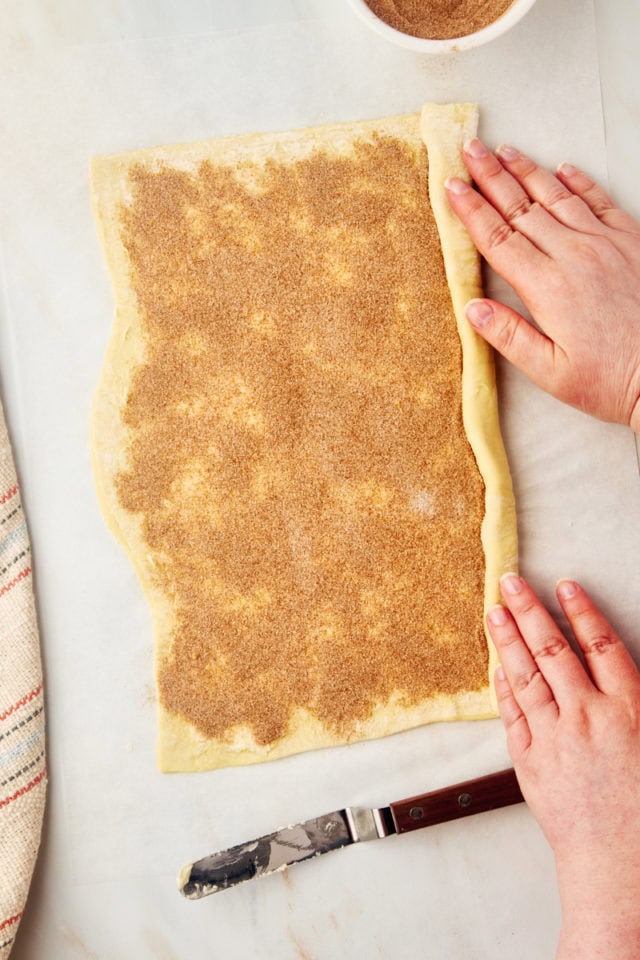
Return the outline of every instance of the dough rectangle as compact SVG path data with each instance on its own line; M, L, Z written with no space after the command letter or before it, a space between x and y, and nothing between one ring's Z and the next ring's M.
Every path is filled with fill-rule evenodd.
M488 678L493 665L483 626L483 608L497 601L498 576L516 563L515 515L509 473L500 436L492 355L463 319L464 302L481 294L479 260L471 241L445 205L445 176L464 175L459 148L478 125L475 105L427 105L421 115L157 148L93 160L94 209L114 286L117 314L91 421L96 484L107 521L133 561L153 611L159 700L159 764L162 770L194 770L270 759L307 749L381 736L430 721L496 715Z

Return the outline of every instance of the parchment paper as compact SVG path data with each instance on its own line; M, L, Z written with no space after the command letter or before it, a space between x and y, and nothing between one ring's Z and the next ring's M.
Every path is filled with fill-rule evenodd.
M155 715L150 618L130 565L103 525L93 488L88 447L89 408L110 329L113 304L89 204L88 163L92 154L249 131L288 128L418 110L424 100L479 100L483 135L490 144L511 141L551 166L569 158L604 180L605 160L592 0L542 0L512 33L480 51L434 60L406 53L373 36L341 3L328 3L318 18L256 29L122 42L94 42L90 31L70 44L44 43L37 48L16 42L0 67L1 112L0 194L3 283L0 369L32 530L47 675L52 786L46 877L56 887L31 944L47 944L46 958L84 956L186 957L196 951L227 958L365 957L411 958L428 956L490 958L505 951L524 960L552 953L559 919L550 853L526 808L518 808L337 854L196 906L179 901L172 877L182 863L285 824L349 804L380 804L508 765L500 722L435 726L376 742L295 757L264 766L195 775L162 776L154 769ZM557 403L501 364L500 379L505 434L519 505L522 569L548 599L559 576L577 576L594 592L621 630L632 640L639 583L634 553L640 538L640 505L634 440L629 431L596 422Z

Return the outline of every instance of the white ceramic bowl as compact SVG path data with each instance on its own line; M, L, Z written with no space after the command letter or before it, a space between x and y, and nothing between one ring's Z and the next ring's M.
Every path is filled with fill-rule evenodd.
M513 26L528 12L536 0L515 0L505 13L497 20L485 28L463 37L437 40L425 39L406 34L393 28L376 16L364 0L349 0L352 7L361 18L379 35L396 44L417 52L440 54L469 49L482 45L505 33Z

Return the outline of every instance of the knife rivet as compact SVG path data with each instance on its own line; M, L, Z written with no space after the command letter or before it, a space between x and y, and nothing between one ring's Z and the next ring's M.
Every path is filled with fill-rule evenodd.
M458 803L460 807L465 808L469 807L472 802L472 796L468 793L464 792L458 796Z
M413 820L417 820L422 819L424 815L424 811L422 807L412 807L409 811L409 817Z

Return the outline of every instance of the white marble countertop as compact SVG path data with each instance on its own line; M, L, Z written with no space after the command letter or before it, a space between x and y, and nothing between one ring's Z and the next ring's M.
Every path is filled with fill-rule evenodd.
M5 0L0 28L0 114L11 133L0 145L0 377L32 534L46 676L51 784L43 844L30 899L12 956L19 960L178 960L199 955L223 960L415 960L419 957L483 960L505 955L531 960L552 956L560 922L552 858L530 813L523 806L345 851L196 904L181 900L174 876L184 861L346 804L377 805L508 765L500 722L436 726L370 744L314 753L255 768L163 777L154 768L155 725L149 616L127 561L106 532L93 492L87 434L89 408L109 330L113 302L92 222L86 176L90 154L256 129L286 127L416 110L424 99L479 99L487 140L513 140L549 164L571 159L603 178L607 165L613 196L640 217L640 74L634 40L640 33L640 7L632 0L541 0L512 35L479 52L431 61L390 47L366 31L343 0L23 0ZM640 536L640 492L634 440L627 430L597 423L550 400L501 364L504 429L518 498L522 566L547 598L558 575L579 576L592 588L621 630L633 642L640 582L634 551ZM606 136L605 153L598 76L598 51Z

